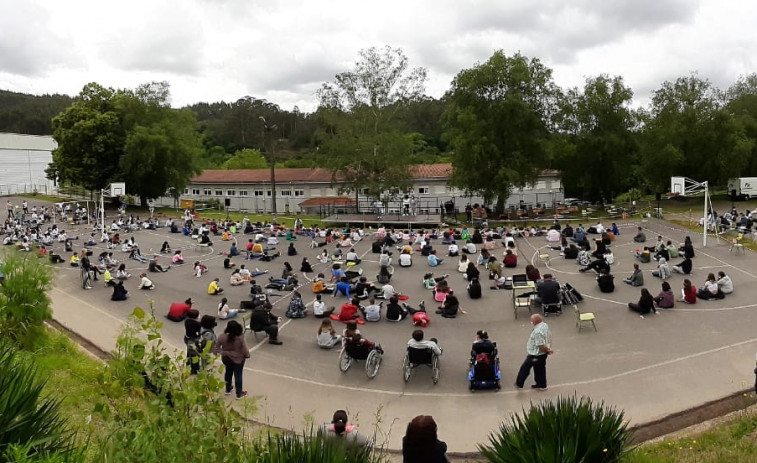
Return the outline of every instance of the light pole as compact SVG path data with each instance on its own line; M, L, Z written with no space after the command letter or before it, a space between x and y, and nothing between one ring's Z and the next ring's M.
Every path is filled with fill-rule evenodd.
M273 150L273 145L271 145L271 152L266 151L270 167L271 186L272 198L272 218L274 223L276 222L277 208L276 183L275 172L275 160ZM269 126L263 116L259 116L259 120L263 123L263 139L262 144L265 149L265 145L266 135L272 131L277 129L277 125L273 124Z

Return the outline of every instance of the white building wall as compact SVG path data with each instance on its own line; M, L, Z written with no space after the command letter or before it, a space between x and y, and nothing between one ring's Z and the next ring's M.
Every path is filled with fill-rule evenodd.
M41 193L52 193L55 189L52 181L46 178L45 170L52 161L52 151L57 145L52 137L4 133L0 133L0 195L23 193L30 193L35 190Z
M270 184L202 184L188 186L180 199L192 199L196 201L218 200L223 207L226 197L230 199L230 211L244 210L253 213L269 213L272 209L272 198ZM457 210L462 212L467 204L483 204L483 198L476 195L467 195L464 191L451 187L442 179L420 179L412 186L412 193L416 198L416 207L419 212L434 214L448 201L453 201ZM313 184L295 183L277 183L277 212L281 214L289 213L294 214L302 212L298 203L311 198L338 196L338 188L324 183ZM521 200L525 206L534 206L538 203L551 208L552 202L561 202L564 196L560 180L556 177L540 178L534 186L514 190L505 205L509 208L519 207ZM369 210L374 200L359 194L360 210ZM401 210L401 196L388 203L390 211ZM174 202L172 198L161 198L158 203L165 206L173 206ZM355 193L343 195L355 199Z

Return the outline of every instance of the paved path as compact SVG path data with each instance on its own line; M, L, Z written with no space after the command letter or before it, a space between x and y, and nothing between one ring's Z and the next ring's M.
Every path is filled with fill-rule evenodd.
M546 319L553 331L556 354L548 360L549 391L544 392L520 391L511 386L523 357L530 326L525 315L515 321L508 291L491 291L484 279L484 297L477 301L468 300L462 278L456 271L457 258L449 258L434 274L451 273L450 282L469 314L450 321L434 315L426 336L438 336L445 350L440 383L433 386L428 369L420 369L407 385L402 379L401 368L404 346L413 329L409 321L398 323L381 322L360 327L367 338L380 342L387 351L379 375L370 381L359 367L342 374L337 367L338 352L317 349L314 340L319 321L312 318L284 322L280 333L284 346L272 346L247 335L253 354L245 369L245 387L258 399L259 409L254 419L280 427L300 429L311 416L316 423L328 421L334 409L345 408L364 433L372 434L374 427L380 430L378 440L398 449L407 422L418 414L432 414L439 425L439 434L454 452L473 451L500 422L530 403L564 394L587 395L624 409L632 423L646 422L726 395L751 385L757 339L756 260L752 252L732 257L725 243L710 239L707 248L701 249L701 237L693 237L697 251L693 281L698 287L709 272L726 271L735 280L736 292L721 301L682 305L643 320L628 311L625 303L638 300L639 291L620 282L632 269L634 244L629 241L637 224L628 222L613 249L618 262L613 266L618 289L610 295L599 293L592 275L578 273L578 266L550 250L549 270L541 263L541 273L550 271L562 282L570 282L587 297L580 309L596 313L599 331L577 332L573 313ZM212 277L220 276L232 305L247 296L248 286L230 288L219 251L228 249L229 243L217 243L212 250L196 253L187 238L163 231L138 231L134 235L145 255L166 240L175 248L183 247L189 265L150 275L158 289L152 292L137 291L135 278L144 266L133 260L127 263L135 277L126 284L132 296L128 302L109 302L110 291L98 284L90 292L78 288L78 271L60 263L53 296L55 316L60 322L106 349L112 349L120 326L136 304L146 306L150 297L158 314L165 314L169 303L192 296L203 314L215 314L219 297L205 294ZM484 328L499 345L504 378L502 391L469 393L466 382L468 353L475 331ZM430 268L419 255L410 269L397 268L393 281L395 288L410 296L411 306L424 299L432 310L431 294L421 288L422 275ZM286 259L298 270L303 254L313 262L318 250L308 249L309 239L297 242L300 256L280 258L266 266L256 262L253 266L269 268L278 277ZM680 243L687 232L654 221L644 224L651 241L658 232ZM518 239L520 272L536 249L546 244L543 238ZM170 344L182 348L183 325L167 322L163 335ZM358 244L358 253L365 253L364 274L373 276L379 266L367 243ZM650 276L655 264L643 264L647 286L654 295L659 291L660 281ZM211 271L200 279L191 276L191 261L203 260ZM288 298L277 299L275 313L283 314ZM674 275L670 281L676 292L681 288L682 275ZM301 289L306 301L313 299L309 284ZM343 303L345 298L328 298L326 302ZM236 257L237 266L248 262ZM124 260L126 255L118 251L116 257ZM239 235L241 248L247 238Z

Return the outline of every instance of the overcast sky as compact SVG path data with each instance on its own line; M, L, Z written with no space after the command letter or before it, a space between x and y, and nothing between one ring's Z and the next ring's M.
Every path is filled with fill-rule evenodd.
M316 109L315 89L338 73L351 68L360 49L386 45L402 48L413 66L428 68L427 94L438 98L448 89L454 74L490 57L495 49L536 57L553 70L556 82L563 87L581 86L586 77L600 74L621 75L634 91L637 105L646 105L650 93L666 80L696 72L724 89L741 75L757 71L757 2L742 0L497 0L417 0L369 2L357 0L182 0L80 1L0 0L0 88L21 92L77 94L86 83L95 81L106 86L132 88L144 82L166 80L171 84L173 107L200 101L235 100L246 95L263 98L290 110L295 105L305 112Z

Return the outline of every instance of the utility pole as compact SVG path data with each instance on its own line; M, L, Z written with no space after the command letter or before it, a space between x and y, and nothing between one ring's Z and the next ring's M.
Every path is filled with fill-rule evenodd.
M272 199L272 214L273 222L276 223L277 207L276 182L275 173L275 161L273 144L271 142L270 151L266 150L268 160L270 167L270 175ZM270 132L277 129L277 125L273 124L269 126L264 117L260 115L259 119L262 123L263 131L263 147L265 148L266 137L270 136Z

